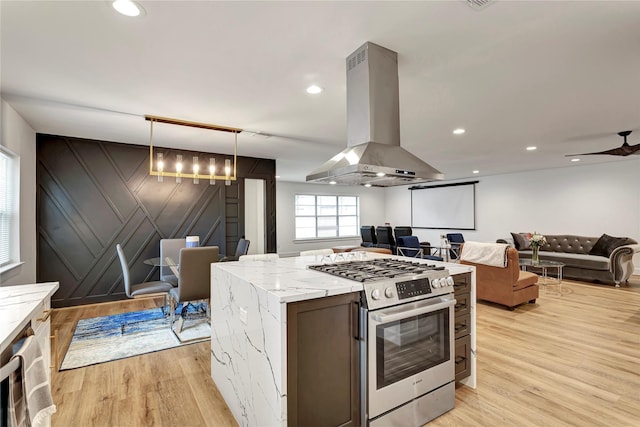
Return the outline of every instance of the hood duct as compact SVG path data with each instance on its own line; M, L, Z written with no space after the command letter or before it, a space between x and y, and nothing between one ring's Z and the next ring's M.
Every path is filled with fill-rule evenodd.
M347 58L347 148L308 175L306 181L344 184L349 185L367 185L384 187L419 183L445 179L443 174L417 157L400 147L399 96L397 53L375 44L367 42Z

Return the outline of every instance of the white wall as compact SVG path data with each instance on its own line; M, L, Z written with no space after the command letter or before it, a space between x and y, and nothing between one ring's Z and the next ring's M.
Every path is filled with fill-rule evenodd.
M494 241L498 238L510 237L510 232L530 232L537 231L543 234L571 234L589 236L599 236L604 233L614 236L630 237L640 242L640 159L626 159L614 162L491 176L476 178L480 181L476 186L476 231L461 230L466 240L483 241ZM387 205L386 216L393 225L411 225L411 192L405 187L385 188ZM439 242L439 235L459 230L443 230L413 229L421 241ZM640 274L640 256L635 255L636 274Z
M260 254L265 253L265 181L261 179L250 179L246 178L244 181L245 203L245 237L250 242L248 254Z
M360 224L365 225L381 225L386 221L385 214L385 194L383 188L368 188L356 186L346 186L299 183L289 182L278 182L276 187L277 243L277 252L282 256L297 256L300 251L325 248L340 245L359 245L361 241L360 236L353 239L324 239L320 241L295 241L295 204L294 195L299 194L340 195L360 196Z
M20 171L19 175L20 187L20 259L24 264L0 274L0 285L10 285L35 283L36 277L36 133L22 117L5 101L1 100L2 145L20 157Z

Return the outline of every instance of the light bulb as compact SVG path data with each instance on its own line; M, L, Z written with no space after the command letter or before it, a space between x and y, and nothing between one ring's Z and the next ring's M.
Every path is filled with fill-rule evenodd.
M177 158L176 167L177 176L176 177L176 183L181 183L181 178L180 173L181 175L183 165L182 164L182 155L177 155L176 158Z
M198 157L197 156L193 156L192 159L192 166L193 174L197 176L194 176L193 179L193 183L195 184L199 184L199 177L196 175L198 175L199 167Z
M159 173L157 177L157 181L159 182L163 182L163 177L162 175L164 167L163 157L163 153L156 153L157 161L157 169Z

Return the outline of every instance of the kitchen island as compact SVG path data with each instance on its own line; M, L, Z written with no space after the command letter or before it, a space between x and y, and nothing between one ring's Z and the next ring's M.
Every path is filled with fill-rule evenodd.
M13 347L27 332L27 328L31 328L35 336L36 341L40 347L44 360L45 366L49 367L51 363L50 327L51 297L59 287L59 282L41 283L0 287L0 366L6 366L13 354ZM0 419L4 422L4 415L8 406L8 395L2 393L0 404L2 408L0 414L4 414ZM50 425L50 419L47 415L44 425ZM50 372L46 370L50 379Z
M308 270L308 264L322 264L322 256L307 256L269 261L218 263L212 264L211 307L212 346L211 373L213 379L239 424L245 426L288 426L288 399L296 399L286 388L292 356L288 354L288 309L301 302L330 300L334 297L352 295L356 297L363 289L362 283ZM441 263L453 274L473 271L469 266ZM471 375L461 382L475 388L475 356L471 360ZM472 315L472 356L475 354L475 304L471 307ZM364 255L369 258L385 258L390 256L371 253ZM300 384L311 388L315 384Z

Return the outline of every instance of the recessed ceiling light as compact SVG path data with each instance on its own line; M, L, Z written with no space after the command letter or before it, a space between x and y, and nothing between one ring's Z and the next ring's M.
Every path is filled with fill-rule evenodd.
M307 93L312 94L318 94L322 92L323 90L322 88L316 85L311 85L306 89Z
M369 183L364 184L365 187L369 187L373 186Z
M386 174L382 172L378 172L377 174L376 172L376 176L381 177L385 176Z
M537 149L537 147L535 146L530 146L526 147L526 150L529 151L533 151Z
M573 158L572 157L571 162L578 162L582 159L578 158Z
M479 172L479 170L473 170L473 172L472 170L473 174L478 174Z
M280 175L276 175L275 178L278 179L280 178Z
M338 183L335 181L330 181L329 184L334 185Z
M112 3L113 8L121 14L131 17L136 17L144 13L144 9L139 4L131 0L114 0Z
M462 128L458 128L454 130L453 129L453 134L458 135L464 134L466 131L466 130Z

